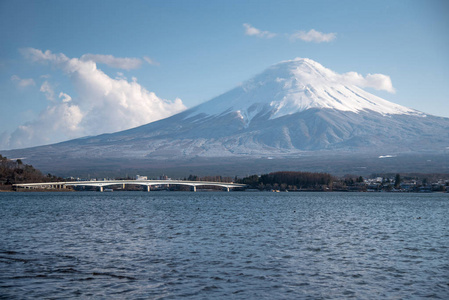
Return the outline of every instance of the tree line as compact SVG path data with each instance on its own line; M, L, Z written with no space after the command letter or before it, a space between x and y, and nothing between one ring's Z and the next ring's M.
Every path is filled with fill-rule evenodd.
M334 180L335 180L333 176L327 173L298 172L290 171L281 171L260 175L262 176L252 175L238 180L239 183L245 184L252 188L263 190L331 190Z
M222 176L218 175L212 176L199 176L190 174L187 178L184 178L184 180L191 181L200 181L219 182L233 182L234 179L231 177Z

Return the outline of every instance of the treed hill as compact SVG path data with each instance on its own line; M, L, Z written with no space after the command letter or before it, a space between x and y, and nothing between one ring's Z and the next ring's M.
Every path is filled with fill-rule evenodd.
M0 155L0 190L11 190L13 184L20 183L42 182L57 181L61 179L50 174L44 176L39 170L35 169L32 165L24 164L20 159L14 160L7 159L7 158Z

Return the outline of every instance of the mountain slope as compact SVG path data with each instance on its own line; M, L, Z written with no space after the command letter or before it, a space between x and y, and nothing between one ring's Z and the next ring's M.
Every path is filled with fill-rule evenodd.
M4 152L10 157L21 157L42 168L43 160L48 159L47 164L64 161L65 165L81 160L114 161L172 161L183 162L198 158L256 159L265 157L290 160L303 156L313 156L318 163L322 155L330 156L345 155L350 159L358 155L366 155L376 159L382 155L416 154L429 153L447 156L449 144L449 119L432 116L379 98L349 83L345 76L336 73L309 59L298 59L279 63L232 90L207 102L166 119L121 132L74 140L53 145ZM443 161L443 168L447 168L447 161Z

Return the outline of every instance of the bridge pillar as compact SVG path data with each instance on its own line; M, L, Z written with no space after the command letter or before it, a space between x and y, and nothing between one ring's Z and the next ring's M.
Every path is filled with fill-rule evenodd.
M193 186L193 192L196 192L196 186Z
M101 192L105 191L103 190L103 186L100 186L100 192Z
M127 184L123 183L122 188L124 190L126 185Z
M147 185L147 192L150 192L151 188L150 189L150 185Z
M228 187L226 187L228 193L229 191L230 193L230 188Z

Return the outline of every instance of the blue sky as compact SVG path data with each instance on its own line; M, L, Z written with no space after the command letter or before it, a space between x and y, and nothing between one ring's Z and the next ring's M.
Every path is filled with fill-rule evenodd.
M55 142L77 137L121 130L153 121L206 101L232 88L273 64L298 57L307 57L338 73L356 72L364 76L371 74L383 74L390 77L395 92L366 88L369 92L393 102L439 116L449 117L449 1L230 1L10 1L0 0L0 149L25 147Z

